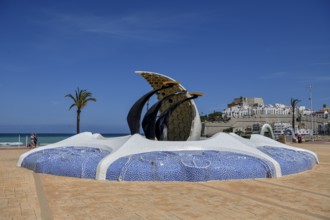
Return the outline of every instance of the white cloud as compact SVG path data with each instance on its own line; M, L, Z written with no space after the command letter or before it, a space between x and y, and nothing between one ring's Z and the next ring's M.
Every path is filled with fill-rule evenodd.
M330 76L317 76L312 78L315 80L316 81L330 81Z
M275 73L266 74L261 76L260 79L268 80L284 78L283 79L295 78L294 79L299 81L300 82L309 83L307 84L314 83L319 83L326 82L330 81L330 74L326 75L318 75L306 73L298 73L280 72L273 72Z
M187 29L192 29L204 21L196 18L201 16L193 13L171 14L148 14L144 13L140 14L133 14L128 16L124 15L116 17L104 17L92 15L76 15L56 13L48 13L49 19L44 21L38 21L39 24L48 25L53 25L52 29L56 29L69 34L81 33L82 32L94 34L98 34L111 37L125 39L133 39L149 41L171 41L180 39L183 32L180 30Z
M310 84L313 83L311 84L318 83L323 83L326 82L327 84L329 80L330 82L330 73L329 76L322 76L318 75L320 76L309 74L311 75L305 76L307 75L299 77L299 80L302 82Z
M284 77L287 77L289 74L286 72L272 72L274 73L266 74L263 75L259 78L268 80L271 79L276 79Z
M315 66L319 66L330 65L330 62L318 62L316 63L312 63L311 65Z
M330 101L330 97L324 97L322 98L318 99L321 101Z

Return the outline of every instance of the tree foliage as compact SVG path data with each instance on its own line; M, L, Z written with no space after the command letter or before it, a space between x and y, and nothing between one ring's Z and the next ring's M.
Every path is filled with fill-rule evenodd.
M207 115L203 115L200 117L202 122L206 121L213 122L218 121L222 121L224 120L222 116L222 112L218 112L214 111L214 112Z
M96 102L96 98L92 97L92 93L84 89L82 90L79 89L79 86L75 91L75 95L69 94L68 94L64 97L68 97L72 99L73 101L73 103L69 108L70 111L73 107L76 107L77 117L77 129L76 127L77 134L80 133L80 115L83 108L87 106L88 101L92 101Z

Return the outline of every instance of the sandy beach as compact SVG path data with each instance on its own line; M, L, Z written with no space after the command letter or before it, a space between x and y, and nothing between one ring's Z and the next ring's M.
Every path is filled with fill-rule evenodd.
M30 149L0 149L0 219L115 219L244 219L330 219L330 141L319 141L292 145L314 151L318 156L320 164L310 171L274 179L260 179L225 181L216 181L192 183L188 182L123 182L101 181L64 177L42 174L38 174L24 168L16 167L16 163L20 155Z

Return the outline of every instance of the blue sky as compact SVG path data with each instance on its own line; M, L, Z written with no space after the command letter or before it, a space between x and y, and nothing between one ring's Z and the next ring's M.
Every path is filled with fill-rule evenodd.
M309 106L307 86L313 84L313 107L320 110L323 104L330 105L330 2L318 0L310 1L299 0L253 1L238 0L226 1L221 0L213 1L174 0L162 1L100 1L68 0L46 1L0 0L0 92L1 96L0 113L0 132L75 132L75 110L67 111L72 101L63 97L78 87L91 91L98 102L91 102L82 112L81 131L116 133L129 132L125 117L134 101L150 90L149 85L133 71L140 70L158 72L167 75L181 82L187 90L204 92L205 96L196 100L199 111L204 114L223 110L234 97L262 97L266 104L282 103L289 105L291 97L303 100L298 104Z

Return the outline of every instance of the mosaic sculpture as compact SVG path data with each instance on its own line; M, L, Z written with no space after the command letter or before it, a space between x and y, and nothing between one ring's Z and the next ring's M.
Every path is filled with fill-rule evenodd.
M153 140L156 138L156 133L155 135L156 128L157 116L161 106L162 106L164 102L168 100L171 102L173 102L172 97L178 95L186 93L186 91L180 91L182 92L177 92L169 95L165 97L153 105L146 113L142 121L142 127L146 138Z
M169 88L173 87L173 86L178 84L178 82L170 81L165 81L160 87L149 92L140 98L131 108L128 114L127 119L128 124L132 135L138 133L140 133L140 120L142 111L145 104L149 99L151 96L160 91Z
M169 119L168 124L167 139L172 141L195 140L199 140L201 133L201 123L199 113L196 105L194 101L190 100L189 102L185 102L178 106ZM172 81L176 82L176 80L164 75L157 73L142 71L136 71L136 73L144 78L150 85L155 91L164 85L162 84L166 82ZM161 100L167 96L176 93L180 92L187 91L181 84L177 84L177 85L157 93L158 100ZM171 98L171 101L164 102L160 107L159 111L163 112L167 109L173 104L189 96L186 94L179 94Z
M199 140L201 126L197 109L193 99L200 95L188 92L174 80L164 75L148 72L136 72L148 81L154 90L146 94L134 108L140 111L150 93L157 94L159 101L151 107L142 120L142 128L149 135L143 136L139 133L141 112L134 112L138 117L127 121L133 125L129 126L132 134L126 136L114 138L105 138L101 135L88 132L78 134L59 142L34 149L21 155L16 165L36 171L37 172L65 176L103 180L134 181L201 181L258 178L274 178L310 170L318 163L318 158L314 152L286 145L261 135L252 135L250 139L245 139L235 134L218 133L210 138ZM156 136L156 129L167 127L159 132L162 135L166 134L167 138ZM157 123L157 115L164 118Z

